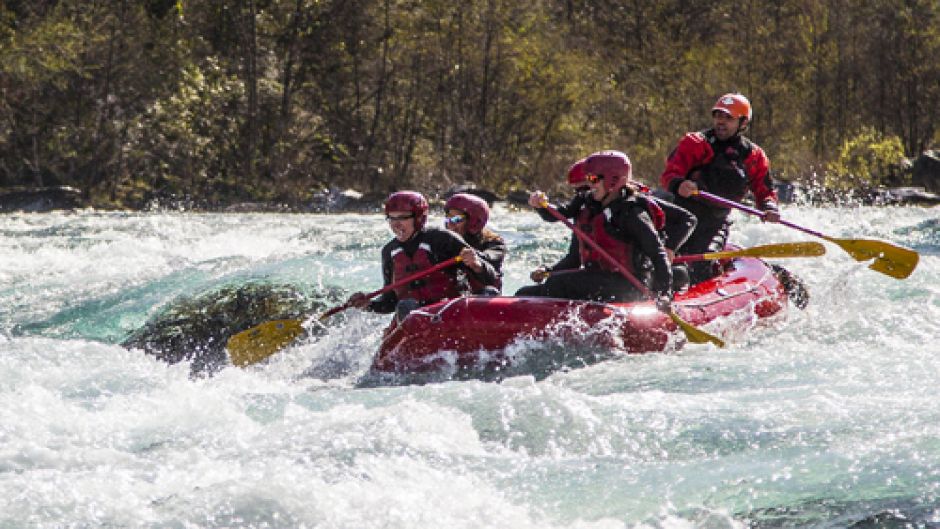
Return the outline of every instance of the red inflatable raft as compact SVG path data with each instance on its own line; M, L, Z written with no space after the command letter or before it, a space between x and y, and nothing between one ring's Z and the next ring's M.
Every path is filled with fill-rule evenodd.
M507 347L526 341L566 350L579 350L580 362L589 363L583 352L603 350L617 354L663 351L673 344L680 347L684 341L682 331L650 301L616 304L533 297L464 297L442 301L413 311L397 326L394 322L386 333L372 367L372 372L380 374L417 374L444 371L451 377L462 372L478 379L481 372L509 374L519 358ZM787 293L769 265L756 258L742 258L723 262L724 273L675 296L674 308L683 319L695 326L702 326L722 318L721 324L709 325L709 332L725 337L745 331L757 320L777 314L787 307Z

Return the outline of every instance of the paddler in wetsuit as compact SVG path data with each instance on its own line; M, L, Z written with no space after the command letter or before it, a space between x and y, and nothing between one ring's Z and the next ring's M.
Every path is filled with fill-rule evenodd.
M426 226L429 208L428 202L422 194L412 191L401 191L390 194L384 205L386 218L395 237L383 247L381 253L384 285L390 284L452 258L460 256L462 260L461 264L439 270L386 293L370 301L364 292L355 292L348 300L349 306L380 313L397 312L399 319L415 308L449 298L460 297L467 289L465 270L459 271L463 265L471 269L490 267L460 236L448 230Z
M703 131L687 133L668 157L664 171L660 177L660 183L664 189L675 195L675 203L693 213L699 219L695 229L681 249L680 254L697 254L722 251L728 239L730 210L694 196L699 189L740 203L749 190L754 195L758 208L765 212L764 221L777 223L780 218L776 195L772 187L769 158L758 145L742 135L752 119L751 105L745 95L730 93L720 97L712 108L713 127ZM690 266L692 284L697 283L714 276L712 261L700 261Z
M617 261L618 265L651 287L659 301L672 298L672 274L665 248L658 232L665 227L665 215L655 202L639 195L630 183L632 170L629 158L620 151L602 151L585 158L583 167L590 192L579 211L574 215L576 225ZM551 275L543 284L524 287L515 292L517 296L542 296L612 302L634 301L641 298L642 294L602 256L587 244L579 243L577 261L582 268L570 273ZM574 260L570 255L567 260L572 265Z
M469 271L467 278L471 294L479 295L499 295L502 287L501 269L507 250L505 242L501 236L486 227L490 212L488 203L480 197L466 193L456 193L445 202L445 225L447 229L462 236L467 243L477 251L482 260L491 266L486 266L478 260L473 265L467 264Z
M652 195L647 187L631 178L626 184L642 200L653 201L652 208L658 207L663 212L665 223L659 232L670 262L695 229L696 217L683 208ZM583 158L568 168L567 181L575 189L575 194L568 204L555 207L565 218L574 219L591 197L591 189L585 177L584 165L587 158ZM532 280L539 283L548 277L553 271L580 267L579 244L576 236L572 234L568 252L565 258L551 267L541 266L530 274ZM542 205L547 202L547 195L541 191L535 191L530 195L529 205L533 207L543 220L550 222L558 221ZM673 290L677 292L689 284L688 273L685 265L674 265L672 269L674 278Z

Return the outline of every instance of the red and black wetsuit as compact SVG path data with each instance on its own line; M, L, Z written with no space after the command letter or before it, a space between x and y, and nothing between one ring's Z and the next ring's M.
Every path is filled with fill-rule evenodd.
M736 135L726 141L718 140L712 128L704 131L686 134L667 159L665 169L660 178L662 187L676 195L675 203L697 216L697 225L688 240L680 249L680 254L695 254L722 250L726 243L729 223L727 219L730 209L712 204L704 200L680 197L677 193L678 188L684 180L693 180L701 190L738 202L742 200L750 190L761 210L777 210L777 199L771 183L769 159L761 148L746 137ZM710 262L693 265L693 282L702 280L710 275Z
M583 206L576 216L579 227L611 255L618 259L619 264L642 281L648 283L652 272L652 291L668 296L671 290L672 277L665 250L659 235L662 223L657 224L653 218L659 216L651 205L652 201L625 188L619 197L606 206L590 198L585 197ZM605 259L593 252L588 245L572 243L568 253L552 270L563 270L585 266L576 272L552 275L542 284L523 287L516 292L516 296L540 296L603 301L630 301L642 297L632 284L618 272L613 271Z
M460 236L448 230L431 227L425 227L404 243L394 239L385 245L381 250L384 285L388 285L407 276L456 256L468 245ZM371 301L367 310L382 313L392 313L401 299L412 298L424 305L444 299L461 295L467 288L464 274L459 271L463 266L452 266L444 269L412 282L407 285L386 293Z

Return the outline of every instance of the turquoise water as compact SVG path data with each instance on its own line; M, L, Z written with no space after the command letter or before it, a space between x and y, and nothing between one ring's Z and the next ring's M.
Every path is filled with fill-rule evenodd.
M260 527L401 528L424 527L603 528L642 527L940 527L940 255L940 208L790 208L785 217L835 237L886 239L918 250L922 260L914 275L902 282L869 270L830 243L825 257L788 261L787 266L805 280L813 294L809 308L739 337L726 349L697 345L666 353L624 357L536 380L525 375L494 384L475 381L372 389L355 387L377 345L387 317L351 311L328 326L326 333L247 370L228 368L212 377L192 379L187 365L168 365L119 343L177 300L252 281L294 285L314 299L330 291L373 290L381 285L377 250L391 237L380 215L119 214L94 212L6 215L0 221L0 527ZM529 213L496 208L494 227L506 236L513 252L506 263L508 292L524 285L530 268L558 258L567 247L568 232ZM745 245L808 240L802 233L736 216L734 242ZM338 365L334 379L311 378L312 368Z

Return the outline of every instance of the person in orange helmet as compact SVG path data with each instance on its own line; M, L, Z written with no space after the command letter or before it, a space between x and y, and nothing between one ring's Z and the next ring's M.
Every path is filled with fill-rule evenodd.
M698 220L695 230L682 247L680 254L697 254L723 250L728 237L730 210L694 196L700 190L738 202L750 191L754 195L758 208L766 212L765 221L778 222L780 218L777 198L772 186L769 160L762 148L741 134L748 128L752 118L751 103L740 93L728 93L718 98L712 109L712 127L702 131L687 133L667 158L665 168L660 177L661 187L675 195L675 203L693 213ZM712 263L706 261L692 264L690 272L693 284L713 276Z

